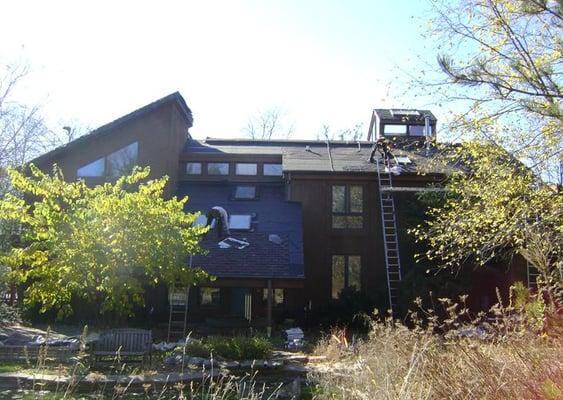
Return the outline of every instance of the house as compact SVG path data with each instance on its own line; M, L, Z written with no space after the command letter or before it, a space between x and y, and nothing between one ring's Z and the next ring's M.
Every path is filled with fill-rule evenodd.
M169 175L168 195L189 196L186 211L203 213L197 223L206 223L205 213L215 206L224 207L230 218L230 236L225 242L212 230L201 243L210 253L191 257L190 263L206 270L218 278L189 292L189 320L213 322L227 319L266 326L285 318L302 318L338 298L342 289L352 287L367 296L381 309L396 307L400 297L401 280L415 268L413 245L407 234L409 213L422 218L423 211L412 207L416 193L441 183L449 171L428 162L432 149L427 144L435 138L437 121L429 110L373 110L367 141L263 140L209 138L198 141L188 133L193 121L191 110L179 93L174 93L97 129L89 134L33 160L41 169L48 170L56 162L69 180L81 178L92 184L119 176L133 165L149 165L153 176ZM509 271L479 272L471 283L477 303L476 308L489 306L494 300L494 288L522 278L522 265ZM385 137L398 143L393 151L399 170L386 171L383 163L369 163L374 140ZM166 292L151 298L159 314L167 314Z

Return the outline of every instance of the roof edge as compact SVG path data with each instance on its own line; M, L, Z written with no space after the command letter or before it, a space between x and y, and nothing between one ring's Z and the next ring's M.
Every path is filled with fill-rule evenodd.
M166 104L171 103L175 104L188 125L188 129L193 126L193 118L192 113L185 100L180 93L177 91L170 94L129 113L97 128L82 136L68 143L47 152L29 161L32 163L38 164L67 151L78 145L85 143L95 138L102 136L112 130L126 123L143 116ZM189 139L192 136L188 132Z

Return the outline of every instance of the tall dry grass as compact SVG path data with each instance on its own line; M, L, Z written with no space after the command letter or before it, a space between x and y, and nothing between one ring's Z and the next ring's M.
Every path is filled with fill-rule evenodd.
M318 368L309 376L317 385L317 398L322 399L518 399L563 399L563 347L561 339L561 316L537 297L524 299L522 293L507 306L496 305L487 313L470 319L463 297L458 304L446 299L440 299L437 310L419 310L411 313L404 324L390 318L374 320L369 337L346 347L340 341L328 338L317 346L316 352L328 356L332 362L327 366Z

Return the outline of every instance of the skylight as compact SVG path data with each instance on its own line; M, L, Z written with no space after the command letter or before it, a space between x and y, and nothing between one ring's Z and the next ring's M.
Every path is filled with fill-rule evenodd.
M195 227L206 226L207 222L207 218L206 215L202 214L201 214L194 220L193 225ZM215 220L214 218L210 226L212 230L215 226Z
M237 185L235 191L235 199L240 200L252 200L256 198L256 187L251 185Z
M395 159L399 164L408 164L412 163L412 162L409 157L405 156L396 156Z
M231 215L229 221L229 229L236 230L250 230L251 226L251 215Z

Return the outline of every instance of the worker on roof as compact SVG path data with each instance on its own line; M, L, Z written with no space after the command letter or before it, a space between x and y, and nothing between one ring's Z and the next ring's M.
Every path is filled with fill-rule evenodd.
M383 160L386 167L390 167L390 163L394 156L391 152L389 148L388 141L384 138L379 138L375 143L372 149L369 160L370 163L375 163L375 152L379 152Z
M230 235L228 220L228 215L225 209L219 206L215 206L210 210L206 213L207 221L206 226L210 226L214 220L218 238L221 239L226 236Z

